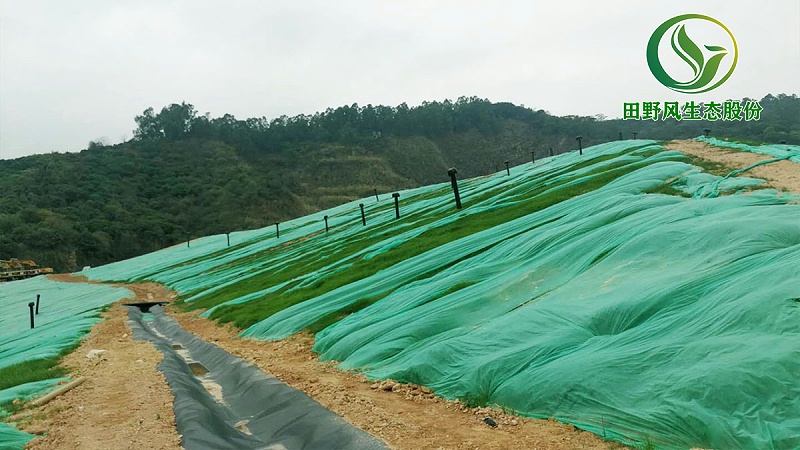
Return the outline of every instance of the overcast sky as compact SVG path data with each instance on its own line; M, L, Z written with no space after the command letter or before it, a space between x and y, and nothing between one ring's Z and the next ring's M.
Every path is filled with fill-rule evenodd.
M686 100L691 96L672 93L652 76L645 60L646 43L656 26L677 14L702 13L722 21L735 35L739 48L739 62L732 77L718 89L690 99L712 101L743 97L760 98L769 93L800 94L800 0L776 0L737 2L711 0L658 2L628 1L403 1L143 1L16 1L0 0L0 159L38 153L81 150L92 140L104 137L110 144L129 139L135 126L133 117L152 105L157 111L167 104L185 101L215 117L229 112L239 118L304 114L352 103L394 105L474 95L494 101L507 101L559 114L621 116L623 101Z

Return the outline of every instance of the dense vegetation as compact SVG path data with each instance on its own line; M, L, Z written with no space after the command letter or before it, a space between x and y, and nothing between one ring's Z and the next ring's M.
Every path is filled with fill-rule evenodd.
M762 98L763 113L759 122L651 121L605 120L601 117L553 116L544 111L475 98L461 98L457 101L426 102L419 106L345 106L313 115L239 120L228 114L218 118L200 115L190 103L173 104L156 113L151 107L135 118L134 140L110 147L94 141L81 153L38 155L0 162L0 259L11 257L33 259L62 271L119 260L183 241L188 237L262 226L370 194L446 180L446 169L454 165L465 178L500 170L508 159L513 165L529 161L533 150L537 158L574 149L576 135L583 135L583 146L618 139L619 133L629 139L635 131L639 138L668 139L695 137L710 127L713 135L758 141L800 143L800 99L795 95Z

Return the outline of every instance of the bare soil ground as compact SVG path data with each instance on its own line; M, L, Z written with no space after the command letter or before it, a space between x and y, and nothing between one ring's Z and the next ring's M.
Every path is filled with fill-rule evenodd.
M740 169L763 160L773 159L769 156L712 146L702 142L690 140L676 140L668 143L665 147L670 150L676 150L709 161L721 164L731 170ZM753 168L743 174L745 175L766 180L769 185L777 189L784 189L796 193L800 193L800 164L785 160Z
M41 407L24 410L14 415L18 427L26 432L44 436L30 441L26 449L45 450L83 449L90 450L129 449L181 449L180 440L176 430L173 409L173 397L164 377L156 368L163 357L151 344L131 340L131 331L126 324L127 309L120 305L128 299L116 303L103 314L104 321L97 324L75 352L65 357L62 364L72 370L71 376L75 378L82 376L88 378L84 383ZM163 288L155 283L125 286L135 292L139 302L150 293L163 294ZM91 349L107 350L100 357L89 360L86 356ZM50 277L60 281L80 281L68 275L60 275Z

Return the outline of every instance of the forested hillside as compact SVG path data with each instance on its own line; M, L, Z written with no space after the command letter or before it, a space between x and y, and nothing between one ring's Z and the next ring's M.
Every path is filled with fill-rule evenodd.
M190 103L173 104L156 113L151 107L135 118L134 140L113 146L94 141L81 153L38 155L0 162L0 260L14 257L34 260L62 271L119 260L185 241L187 237L258 227L306 214L363 196L447 180L446 169L454 165L465 178L504 169L504 160L516 165L531 160L531 151L538 158L576 148L575 135L583 136L583 146L624 138L673 139L695 137L710 127L714 136L761 141L800 143L800 100L796 95L762 98L763 113L759 122L651 121L605 120L601 117L553 116L544 111L475 98L461 98L455 102L427 102L417 107L345 106L312 115L239 120L228 114L218 118L200 115Z

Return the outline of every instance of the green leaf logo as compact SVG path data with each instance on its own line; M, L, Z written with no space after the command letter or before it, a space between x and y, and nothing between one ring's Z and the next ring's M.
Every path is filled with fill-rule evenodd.
M707 92L719 86L729 78L735 68L738 58L738 47L730 30L717 20L707 16L695 14L688 14L675 17L665 22L658 27L651 36L647 46L647 59L649 68L658 81L668 88L679 92L693 94ZM719 26L728 34L732 43L732 62L730 68L722 77L718 77L719 69L725 58L730 56L729 50L722 46L710 45L703 45L709 54L707 59L703 51L687 34L685 22L694 19L699 19ZM690 67L693 73L693 78L686 81L678 81L672 78L664 69L659 57L659 45L664 37L671 28L672 31L670 42L672 50Z

